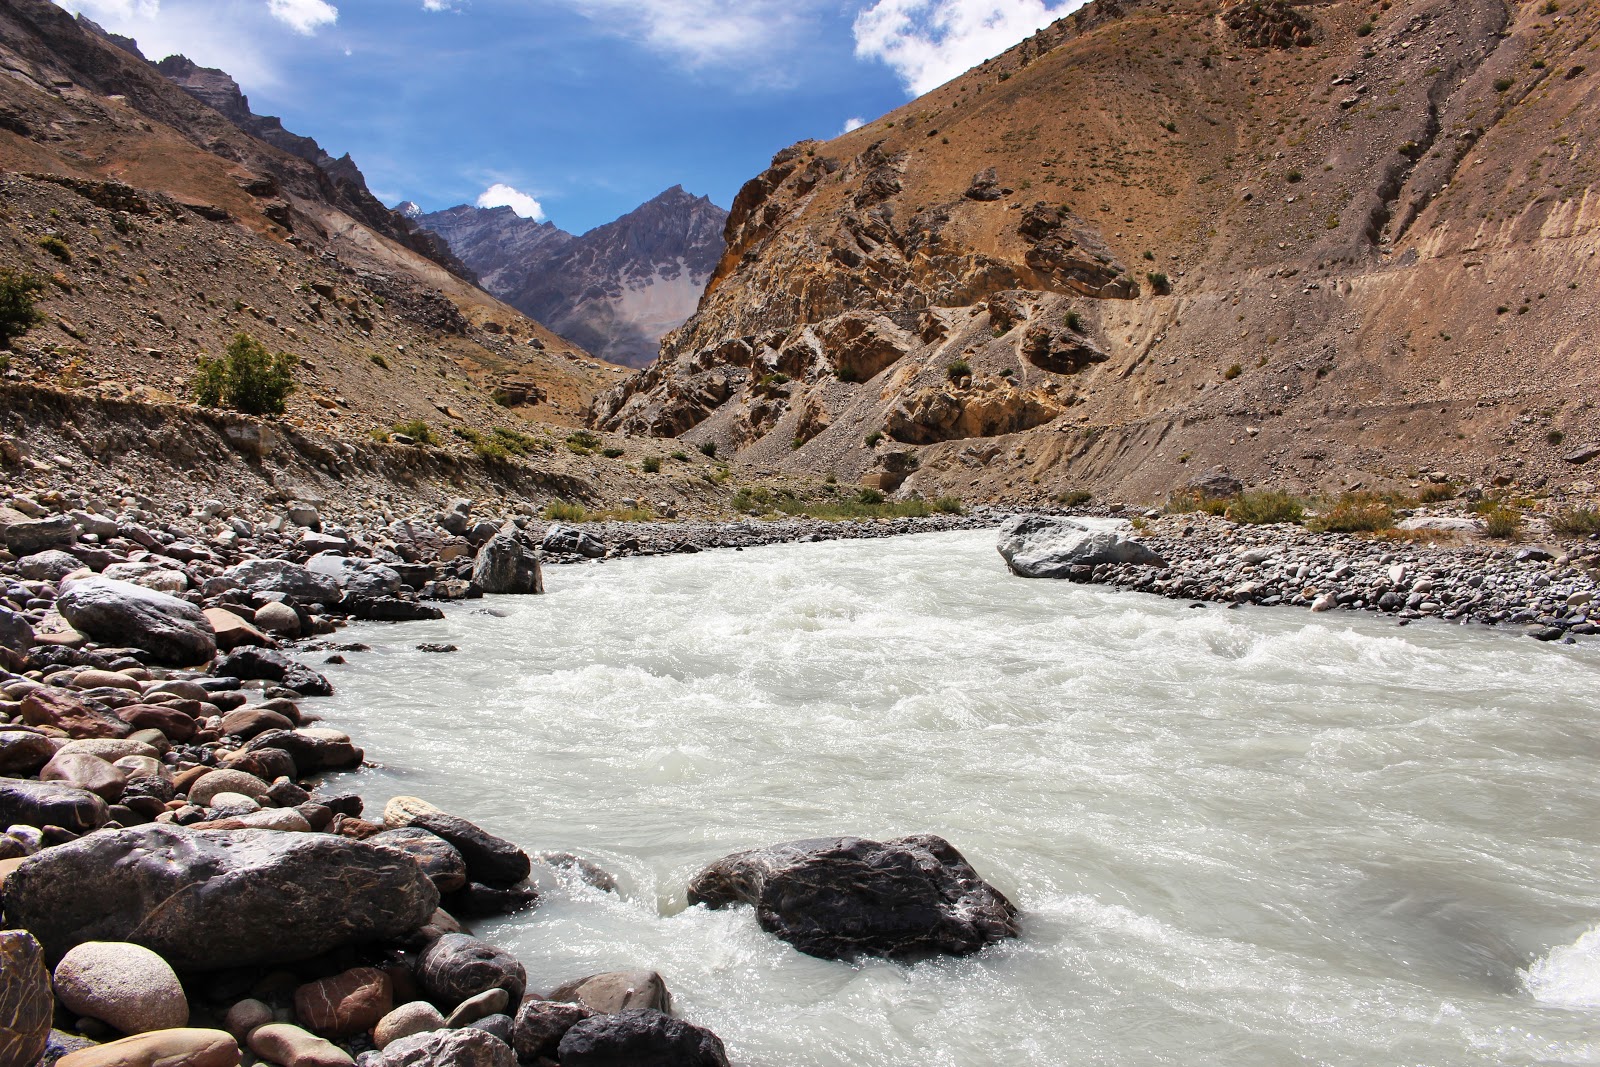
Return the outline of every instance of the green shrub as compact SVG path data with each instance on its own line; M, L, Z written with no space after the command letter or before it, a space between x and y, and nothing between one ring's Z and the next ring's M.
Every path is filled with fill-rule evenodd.
M391 428L392 434L402 435L410 438L418 445L439 445L439 439L430 426L424 421L420 419L409 419L394 424Z
M1585 537L1600 533L1600 512L1593 508L1580 507L1561 511L1553 515L1549 520L1552 531L1562 536Z
M236 333L222 358L201 357L191 384L196 399L203 407L225 406L244 413L259 415L282 415L286 409L287 399L296 389L293 377L294 358L284 352L270 353L266 346L246 333Z
M383 355L379 353L373 353L369 355L369 362L381 369L388 370L389 364Z
M934 510L943 514L964 514L966 510L964 504L958 497L945 495L937 498L933 503Z
M601 454L606 458L613 459L618 458L624 455L624 449L613 446L609 446L601 450Z
M483 460L504 460L509 458L509 453L504 444L492 437L487 437L473 427L458 427L451 430L453 435L467 442L474 453Z
M1563 431L1556 429L1552 429L1546 433L1546 441L1552 446L1558 446L1562 444L1565 438Z
M1436 503L1453 499L1457 493L1456 487L1452 483L1446 482L1444 483L1431 483L1422 487L1418 495L1419 503Z
M0 268L0 349L9 349L12 343L34 327L46 321L44 314L37 309L38 295L46 290L46 281L36 275L18 272L8 268Z
M949 380L954 381L964 377L971 377L972 369L970 363L962 358L947 364L946 375Z
M836 367L833 372L837 380L847 383L858 383L862 380L859 375L854 369L843 367Z
M1514 81L1509 78L1501 78L1495 80L1493 85L1496 92L1503 93L1512 88Z
M1485 531L1487 536L1499 539L1513 540L1519 533L1522 523L1522 514L1515 509L1504 505L1495 507L1484 513Z
M699 444L699 451L708 458L715 458L717 454L717 444L713 441L707 441Z
M1300 522L1304 513L1302 503L1285 492L1271 490L1240 493L1228 502L1224 517L1241 524L1271 524Z
M1171 285L1168 275L1162 272L1147 272L1146 277L1153 291L1158 294L1163 295L1170 293Z
M1371 493L1343 495L1333 506L1307 524L1311 529L1326 532L1376 532L1390 529L1394 526L1395 513L1389 503Z
M568 450L579 455L589 455L601 446L601 440L597 435L585 430L579 430L569 434L564 443Z
M1231 498L1211 496L1196 490L1174 492L1170 495L1165 509L1170 513L1193 513L1197 512L1220 517L1226 512Z
M1094 497L1091 491L1081 489L1065 490L1057 495L1056 499L1062 506L1075 507L1086 503Z
M554 447L547 439L539 438L516 429L505 427L497 427L492 430L493 440L512 455L525 456L537 450L549 450Z
M1243 370L1242 365L1238 363L1234 363L1228 367L1224 373L1224 379L1230 381L1236 379L1241 375Z
M865 505L876 505L883 504L885 500L884 494L876 489L868 488L863 488L857 493L856 502Z
M1064 320L1066 327L1074 332L1082 334L1084 331L1084 324L1081 316L1076 310L1069 310L1066 315Z
M58 236L50 235L39 238L37 243L39 247L63 263L70 264L74 258L70 246Z
M1371 35L1375 31L1375 26L1370 20L1357 26L1355 32L1358 37L1366 37Z
M679 462L688 462L689 458L688 454L680 450L672 452L670 458Z
M580 504L574 504L559 500L553 500L540 512L543 518L550 521L577 522L585 521L588 516L587 510Z
M647 456L642 461L642 470L646 473L658 473L661 469L661 460L659 456Z
M885 437L881 431L872 431L864 440L865 445L870 448L876 447Z

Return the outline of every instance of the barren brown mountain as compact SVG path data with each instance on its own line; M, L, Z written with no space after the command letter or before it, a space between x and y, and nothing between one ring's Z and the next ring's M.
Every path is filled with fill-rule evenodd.
M43 0L7 0L0 14L0 208L0 264L52 279L43 306L48 321L14 346L5 375L14 386L62 388L155 403L183 399L200 355L217 355L240 330L296 357L300 388L290 400L289 423L298 429L361 441L401 420L426 419L449 447L465 452L467 445L444 431L518 424L517 414L554 424L579 425L596 389L621 375L451 272L449 250L372 199L354 166L252 114L227 75L175 62L163 66L197 93L193 96L132 50ZM240 122L274 141L253 137Z
M1077 487L1149 501L1218 464L1251 483L1321 491L1387 485L1428 472L1525 484L1582 479L1599 435L1600 198L1593 189L1600 160L1600 8L1591 0L1408 0L1322 3L1099 0L995 59L872 124L828 143L805 142L784 151L738 195L727 230L729 247L694 318L664 342L660 361L597 402L597 426L704 442L757 463L976 499L1042 500Z

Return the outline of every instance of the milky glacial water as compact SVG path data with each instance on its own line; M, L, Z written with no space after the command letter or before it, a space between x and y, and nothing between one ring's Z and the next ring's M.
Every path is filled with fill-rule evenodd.
M375 649L329 671L340 693L318 709L361 741L380 768L345 777L376 806L395 793L417 794L531 849L575 849L618 874L621 894L560 887L533 913L477 927L526 963L534 991L594 971L646 967L662 972L682 1014L718 1031L736 1063L751 1065L1429 1065L1600 1064L1600 828L1598 824L1600 648L1540 644L1510 633L1285 609L1200 609L1139 594L1008 576L988 531L768 548L548 569L549 595L458 605L444 622L352 628ZM1021 907L1022 937L969 958L906 965L815 960L760 932L750 909L686 909L683 887L701 865L736 849L820 834L896 835L939 832ZM459 644L449 656L415 651L421 641Z

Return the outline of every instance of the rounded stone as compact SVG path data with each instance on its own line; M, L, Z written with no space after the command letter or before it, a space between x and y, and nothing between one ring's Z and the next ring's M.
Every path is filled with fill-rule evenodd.
M293 609L283 603L269 602L258 609L253 622L257 628L266 632L288 637L299 636L301 629L299 617Z
M260 1058L283 1067L353 1067L354 1059L338 1046L299 1027L283 1023L271 1023L259 1027L252 1032L248 1040L249 1049Z
M189 1007L181 985L173 969L159 955L142 946L123 942L85 942L67 952L55 969L54 980L57 998L72 1012L99 1020L128 1035L187 1026Z
M273 1022L274 1016L271 1007L262 1001L255 999L248 999L237 1002L227 1013L224 1022L227 1029L236 1039L243 1041L258 1027Z
M193 1028L178 1028L153 1031L74 1051L57 1061L57 1067L236 1067L240 1062L239 1046L232 1036L220 1030Z
M298 987L294 995L296 1017L307 1028L319 1034L334 1037L347 1037L368 1031L393 1009L392 980L385 971L370 967L354 969Z
M391 1043L402 1038L442 1028L444 1024L444 1018L437 1008L425 1001L414 1001L396 1007L382 1018L373 1030L373 1044L381 1050Z
M212 802L218 794L227 793L241 794L258 803L270 790L269 784L250 774L238 770L219 769L208 773L196 781L189 789L188 796L190 803L204 807L212 806Z
M261 810L261 805L254 799L244 794L230 791L215 793L209 800L206 806L219 809L240 810L251 812Z

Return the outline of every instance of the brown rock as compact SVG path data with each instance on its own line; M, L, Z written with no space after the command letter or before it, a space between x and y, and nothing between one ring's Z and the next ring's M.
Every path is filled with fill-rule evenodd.
M182 743L192 740L198 728L196 721L190 714L169 705L153 705L137 704L118 709L116 716L135 730L153 729L158 730L171 741Z
M355 968L334 976L300 986L294 993L295 1014L303 1025L316 1033L331 1037L346 1037L372 1029L393 1007L392 986L388 974L375 968Z
M208 608L203 613L214 629L219 650L228 651L243 646L276 648L276 642L237 614L222 608Z
M57 728L73 738L122 738L129 734L132 728L108 710L92 705L73 692L62 688L46 686L29 692L20 703L23 719L31 725Z
M20 930L0 931L0 1065L7 1067L30 1067L43 1054L50 1031L54 1003L42 948L31 934Z
M295 726L288 718L276 712L263 708L246 706L227 713L222 717L222 730L224 734L238 737L244 740L248 740L268 730L292 730Z
M282 1023L271 1023L257 1028L248 1036L249 1049L263 1059L285 1067L352 1067L354 1061L350 1055L332 1043L316 1036L299 1027Z
M231 1035L219 1030L195 1028L178 1028L153 1031L70 1053L57 1062L57 1067L236 1067L240 1062L240 1051L237 1043Z
M671 997L660 974L651 970L602 973L568 983L549 993L545 1000L581 1004L596 1012L609 1014L636 1008L670 1011Z
M40 772L40 781L62 783L92 792L109 802L115 802L120 798L127 781L127 776L103 759L87 753L62 751L57 753Z

